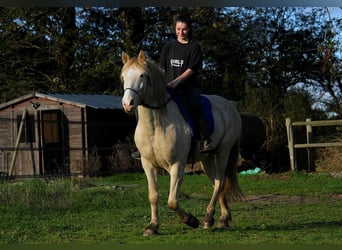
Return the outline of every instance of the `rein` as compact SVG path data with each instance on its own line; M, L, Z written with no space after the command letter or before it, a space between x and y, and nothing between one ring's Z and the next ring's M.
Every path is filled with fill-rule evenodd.
M167 99L160 105L156 106L152 106L143 102L139 105L143 105L142 106L150 109L154 109L155 110L160 109L164 107L169 103L172 98L172 97L173 96L169 95L168 99ZM140 92L144 89L142 89L139 91L135 90L137 89L131 88L126 88L125 87L124 92L127 90L130 90L136 94L136 96L137 94L140 100Z
M141 106L151 109L156 109L154 110L159 109L160 109L166 106L167 104L172 98L170 95L167 100L164 101L164 103L158 106L152 106L145 103L140 104L143 105Z

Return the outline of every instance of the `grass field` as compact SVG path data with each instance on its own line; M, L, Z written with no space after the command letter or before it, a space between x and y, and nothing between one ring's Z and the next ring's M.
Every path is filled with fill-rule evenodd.
M183 224L179 223L173 212L167 208L168 184L169 176L160 176L160 200L159 204L161 224L160 235L151 237L142 236L143 229L149 223L150 209L147 197L147 186L144 174L122 174L109 177L77 180L73 179L58 179L46 181L42 179L20 180L0 184L0 212L1 216L0 233L0 243L51 244L73 243L84 244L102 243L107 244L183 244L187 245L256 244L342 244L342 179L321 174L311 174L291 172L283 174L271 175L261 174L253 176L239 176L240 184L246 196L246 200L237 202L231 204L233 220L229 229L224 231L213 228L212 230L192 229ZM202 220L212 191L211 185L205 175L186 175L183 183L180 203L183 208Z

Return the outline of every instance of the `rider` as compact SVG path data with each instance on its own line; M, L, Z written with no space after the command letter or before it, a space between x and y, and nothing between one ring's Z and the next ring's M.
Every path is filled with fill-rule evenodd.
M197 73L202 67L203 55L201 47L199 43L192 39L191 34L191 23L189 18L185 15L180 15L175 18L175 30L177 38L165 44L161 52L160 65L165 72L165 76L166 86L172 89L179 96L192 118L201 136L200 152L205 153L213 150L215 147L210 137L210 130L208 122L201 105L200 96L196 84ZM132 152L132 158L140 158L139 152Z
M165 44L161 53L160 66L164 69L165 73L166 86L174 90L174 91L180 98L193 119L200 133L201 139L200 152L203 153L213 150L215 147L210 137L210 131L207 119L206 118L202 109L200 98L196 84L197 73L202 67L203 55L201 47L199 43L192 39L191 32L191 22L187 15L178 15L175 19L175 30L177 38Z

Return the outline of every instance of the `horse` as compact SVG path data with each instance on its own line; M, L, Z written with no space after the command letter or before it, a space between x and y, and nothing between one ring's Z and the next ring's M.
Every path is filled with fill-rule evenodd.
M150 223L144 230L144 236L159 234L158 189L158 174L160 168L166 170L170 177L169 194L167 204L169 208L173 210L181 222L193 228L198 228L200 223L196 217L180 208L179 197L185 167L188 162L192 141L192 132L187 121L186 122L177 105L166 90L163 70L154 62L146 57L144 52L140 51L137 57L131 57L124 51L121 56L123 64L120 75L124 91L122 99L122 107L127 114L137 114L137 123L134 135L134 141L141 155L141 163L147 178L148 186L148 198L150 203L151 215ZM199 146L195 147L195 161L200 160L204 171L211 181L213 186L213 192L203 220L203 228L210 229L214 224L214 212L218 200L221 208L221 215L216 227L224 229L229 227L228 221L232 219L227 200L236 200L242 198L243 194L238 182L236 169L239 156L239 139L241 128L241 120L235 104L218 95L205 95L211 102L215 127L212 136L212 140L216 146L215 150L204 155L199 153Z

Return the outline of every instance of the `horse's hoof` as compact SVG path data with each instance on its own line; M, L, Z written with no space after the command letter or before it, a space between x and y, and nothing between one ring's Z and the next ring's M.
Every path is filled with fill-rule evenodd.
M159 226L155 224L151 224L145 228L143 235L146 236L156 235L160 234L158 232Z
M217 228L222 229L228 229L229 227L228 221L226 220L220 220L217 225Z
M205 220L203 224L203 228L205 229L209 229L213 226L214 222L214 218L213 218L208 221Z
M188 220L184 223L187 225L193 228L198 228L199 226L199 220L194 216L190 214Z

